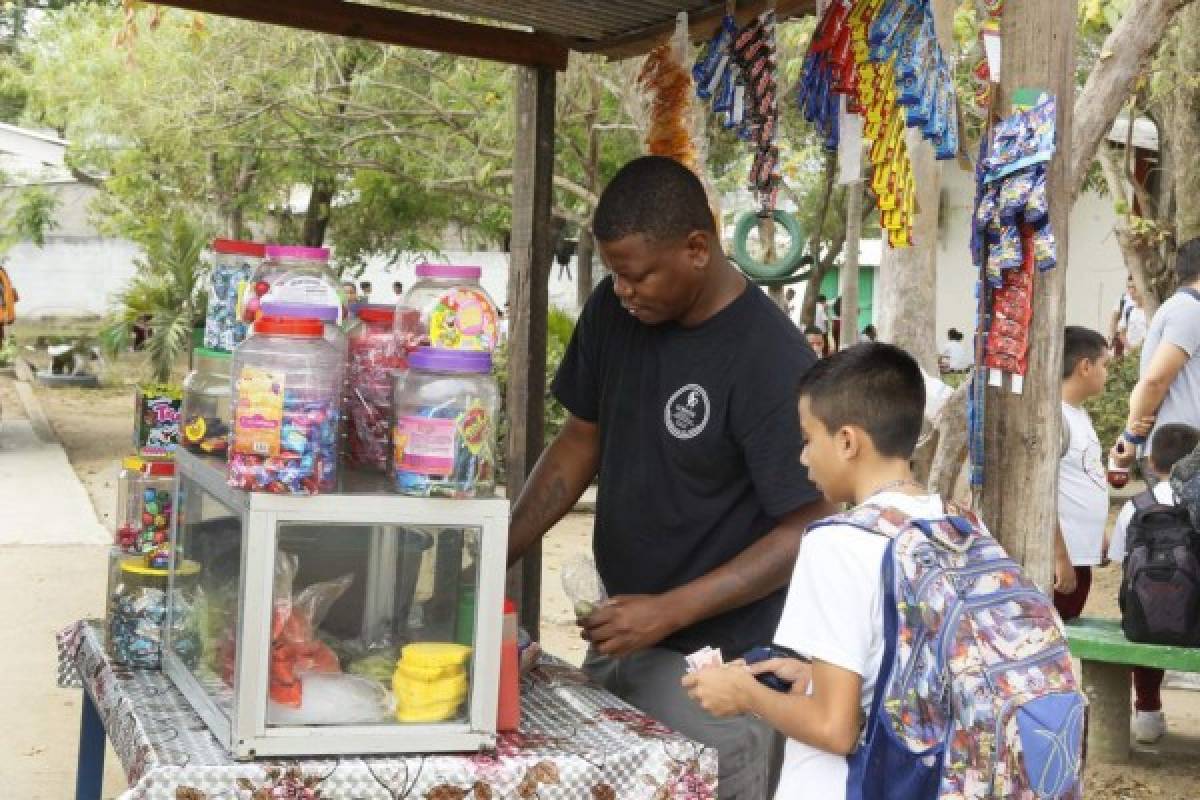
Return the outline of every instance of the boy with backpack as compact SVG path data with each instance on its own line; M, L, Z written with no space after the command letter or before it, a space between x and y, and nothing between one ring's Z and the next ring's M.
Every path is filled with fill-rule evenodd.
M828 501L853 505L852 511L814 523L803 539L774 643L809 660L782 658L705 668L682 679L692 698L715 716L755 713L788 737L776 798L815 797L824 800L928 800L951 797L967 800L1000 797L1077 798L1081 791L1080 769L1084 703L1076 685L1063 631L1049 601L976 521L948 514L943 502L914 480L908 464L923 421L924 379L916 361L901 349L881 343L863 343L816 363L801 382L798 409L805 443L800 459ZM781 693L762 680L769 675L791 686Z
M1092 567L1101 564L1109 507L1107 477L1102 448L1088 412L1082 407L1085 401L1104 392L1110 354L1107 339L1098 332L1080 326L1066 326L1064 333L1062 399L1062 443L1058 473L1058 525L1055 538L1055 567L1054 604L1064 622L1075 619L1082 613L1092 582Z
M1186 511L1179 504L1168 479L1175 464L1195 450L1200 441L1200 431L1188 425L1177 423L1159 426L1152 437L1149 467L1159 480L1155 485L1126 503L1115 520L1111 540L1107 550L1109 558L1119 563L1128 561L1121 587L1121 604L1126 635L1132 639L1157 639L1156 609L1143 603L1142 597L1151 598L1153 593L1138 593L1139 585L1171 580L1170 575L1147 574L1143 577L1138 575L1138 565L1148 565L1147 556L1152 548L1174 549L1174 539L1180 536L1192 542L1191 553L1197 553L1196 535ZM1153 743L1163 736L1167 729L1160 693L1164 670L1136 666L1132 671L1135 696L1134 736L1138 742ZM1180 619L1173 609L1180 601L1177 593L1170 592L1170 608L1162 609L1169 621ZM1171 558L1176 569L1196 569L1196 561L1179 562ZM1190 601L1193 605L1200 600L1194 590ZM1188 632L1184 632L1182 644L1186 644ZM1200 576L1193 572L1192 581Z

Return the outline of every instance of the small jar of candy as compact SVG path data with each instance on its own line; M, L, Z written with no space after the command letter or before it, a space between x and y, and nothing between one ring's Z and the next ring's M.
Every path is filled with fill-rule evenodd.
M393 375L396 370L405 367L405 359L398 347L394 331L395 310L392 306L363 304L354 308L358 323L352 327L349 337L347 392L344 413L348 416L350 427L346 460L353 465L387 472L392 415Z
M267 300L298 305L329 305L344 309L345 303L338 280L328 264L329 249L295 246L268 245L264 249L265 257L252 276L248 291L244 292L238 314L245 323L252 323L262 315L261 303Z
M497 388L491 372L491 353L420 348L408 355L408 371L397 376L395 388L395 419L393 429L395 487L400 494L424 497L483 497L492 495L495 487Z
M443 349L492 352L499 341L499 325L495 303L480 284L481 268L477 266L426 264L416 266L417 280L399 305L396 320L397 333L406 351L410 352L418 347L427 346Z
M139 458L128 458L124 460L118 488L119 516L117 523L116 545L126 553L147 553L168 540L173 508L173 489L175 473L175 463L165 461L144 461Z
M344 376L343 352L326 338L325 326L321 320L263 317L255 323L252 335L235 351L233 366L234 393L233 432L228 463L228 483L243 490L284 494L308 495L336 490L337 480L339 408Z
M185 449L200 455L226 456L231 426L232 354L218 350L196 348L193 352L193 369L183 383L183 394L181 442Z
M150 566L144 556L116 555L110 559L109 591L106 612L107 650L114 664L143 669L160 669L163 627L166 623L168 602L168 567ZM185 663L193 664L200 650L200 641L192 617L192 611L186 599L192 593L184 590L200 571L200 564L185 560L176 567L177 584L174 590L174 613L171 637L173 648Z
M248 335L248 326L239 313L238 309L247 290L254 272L261 262L265 249L264 244L247 241L217 239L211 244L215 259L210 276L209 292L204 335L204 348L230 352Z

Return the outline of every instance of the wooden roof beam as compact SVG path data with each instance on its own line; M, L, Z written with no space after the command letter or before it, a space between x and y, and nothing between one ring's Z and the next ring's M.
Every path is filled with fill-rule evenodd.
M573 49L602 54L613 60L619 60L640 55L669 40L675 29L675 20L595 42L576 40L572 42ZM692 41L702 41L712 37L725 13L725 2L720 2L703 11L689 14L689 33ZM816 0L775 0L776 17L781 20L791 17L815 13ZM770 4L769 0L758 0L748 3L739 2L735 15L739 28L765 11Z
M529 67L545 67L558 71L566 70L569 49L560 41L544 34L476 24L432 15L414 13L341 0L170 0L160 4L188 10L401 46L423 49Z

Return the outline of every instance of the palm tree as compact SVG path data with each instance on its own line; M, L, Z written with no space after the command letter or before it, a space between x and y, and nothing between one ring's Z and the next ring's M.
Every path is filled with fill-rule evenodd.
M208 239L207 232L182 216L176 216L164 226L162 234L145 242L145 257L135 263L139 271L117 298L117 309L99 335L106 354L113 357L128 348L135 324L148 319L152 331L146 343L153 379L162 382L169 381L174 366L185 353L190 355L192 331L203 311L205 299L202 293L202 278L206 267L201 257Z

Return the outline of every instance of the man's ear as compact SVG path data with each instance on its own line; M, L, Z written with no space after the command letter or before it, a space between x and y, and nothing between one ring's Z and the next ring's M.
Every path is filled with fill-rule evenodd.
M711 256L711 243L710 238L713 234L700 230L696 230L687 235L686 246L689 260L693 268L700 269L708 266Z

